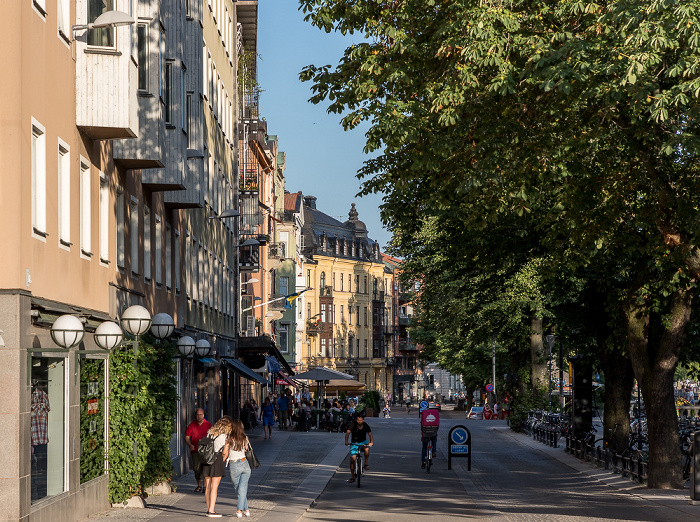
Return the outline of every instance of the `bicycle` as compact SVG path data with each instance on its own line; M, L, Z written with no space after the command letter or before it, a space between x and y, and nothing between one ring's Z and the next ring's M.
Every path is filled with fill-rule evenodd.
M430 474L433 456L433 446L432 437L428 439L427 453L426 456L426 463L427 473Z
M368 441L362 441L364 442L350 443L350 453L351 459L353 455L356 457L355 464L354 474L352 478L356 481L359 489L361 482L361 477L363 473L363 465L362 461L364 450L363 452L362 447L368 445Z

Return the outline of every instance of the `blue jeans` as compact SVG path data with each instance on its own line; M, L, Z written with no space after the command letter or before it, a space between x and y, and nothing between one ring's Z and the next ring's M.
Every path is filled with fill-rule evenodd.
M237 511L244 511L248 510L247 495L248 485L251 473L250 467L247 461L239 461L235 462L230 462L230 474L232 482L237 494Z
M437 441L437 434L433 437L423 437L422 448L422 462L426 462L427 458L427 453L428 441L432 439L433 455L433 459L436 455Z

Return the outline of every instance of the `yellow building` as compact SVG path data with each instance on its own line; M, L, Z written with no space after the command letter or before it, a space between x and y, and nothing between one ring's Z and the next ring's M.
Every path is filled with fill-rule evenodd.
M297 353L301 354L301 365L304 370L316 366L326 366L351 374L370 390L378 390L383 397L393 391L393 372L389 365L393 354L391 342L393 331L391 324L391 273L382 260L378 243L369 238L364 223L358 219L358 214L353 203L347 221L343 223L316 209L316 197L306 196L304 200L303 257L301 269L306 278L306 286L312 288L305 295L302 325L296 326L303 329L302 346L297 348Z

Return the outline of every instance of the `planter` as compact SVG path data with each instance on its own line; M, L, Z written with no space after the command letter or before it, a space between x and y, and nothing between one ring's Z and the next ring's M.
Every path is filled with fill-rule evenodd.
M373 408L371 407L365 407L365 416L368 417L378 417L379 412Z

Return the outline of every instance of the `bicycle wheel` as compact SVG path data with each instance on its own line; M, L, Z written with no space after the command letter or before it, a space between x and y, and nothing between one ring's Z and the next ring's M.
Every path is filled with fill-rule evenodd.
M357 487L359 488L361 484L362 468L362 459L360 455L358 454L356 461L356 477Z

